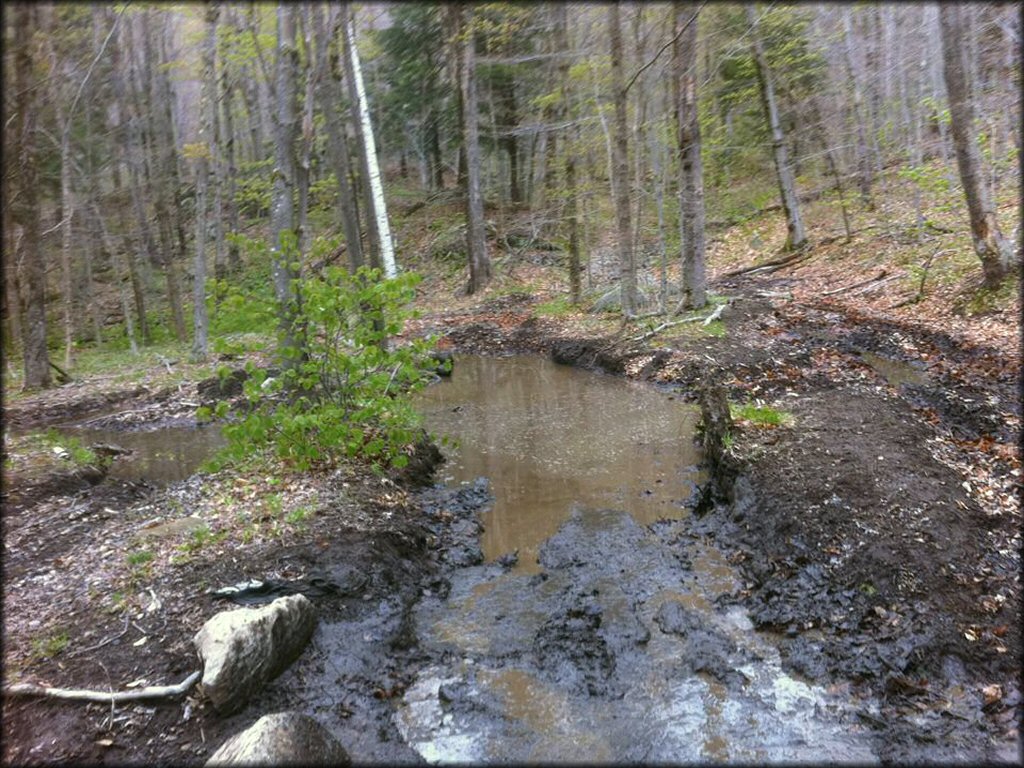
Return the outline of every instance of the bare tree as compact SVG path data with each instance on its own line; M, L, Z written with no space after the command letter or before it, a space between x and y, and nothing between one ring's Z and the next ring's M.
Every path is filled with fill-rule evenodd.
M192 350L192 361L201 361L206 358L208 350L208 319L205 296L207 269L206 245L208 213L209 162L217 163L216 114L217 106L216 59L216 42L219 5L212 2L207 4L205 13L206 35L202 50L202 80L201 84L199 148L197 153L195 258L193 292L193 310L194 330ZM220 212L215 206L213 214L219 221Z
M568 129L563 131L559 145L563 156L564 164L566 204L566 215L569 231L569 260L568 271L571 299L574 304L579 303L581 292L581 275L577 180L576 167L576 149ZM561 92L557 110L557 117L560 124L568 118L571 95L569 71L570 71L567 6L563 3L558 3L554 8L555 48L562 56L559 65L559 72Z
M284 367L294 367L300 360L301 350L296 327L299 296L296 284L299 274L297 264L299 257L296 238L295 205L296 168L295 149L297 130L296 79L298 68L298 52L296 45L295 6L280 2L277 7L277 52L275 92L277 103L274 138L275 165L271 207L272 253L272 274L276 299L278 303L280 337L278 347L278 354Z
M481 290L491 278L491 265L486 246L483 203L480 170L480 156L474 27L471 7L467 7L456 12L469 14L468 19L461 18L458 32L462 41L461 92L463 140L465 145L466 177L467 244L470 275L467 291L471 294Z
M23 308L22 340L24 375L23 385L26 389L45 388L51 385L50 361L46 341L46 302L44 254L40 248L38 189L38 162L36 140L38 87L34 71L32 46L36 43L40 23L38 6L26 3L12 6L14 33L15 110L14 121L17 188L11 202L14 224L22 230L21 268L18 281L22 291L21 301Z
M615 134L613 146L612 185L615 202L620 270L620 302L624 317L635 317L637 308L637 294L635 252L632 247L632 232L630 211L628 147L628 129L626 109L627 92L624 86L623 57L623 47L620 16L620 0L615 0L608 8L608 29L611 46L612 89L614 96L615 119L614 124Z
M790 166L785 137L779 119L771 73L757 27L757 18L754 3L746 4L747 19L751 29L750 33L751 45L761 93L763 106L771 130L773 151L782 204L787 220L788 234L785 249L800 249L806 244L806 237L800 213L793 172Z
M963 39L966 31L962 22L963 8L958 4L944 4L939 8L945 81L948 94L955 154L967 205L974 248L981 261L986 285L995 286L1010 272L1013 257L1012 246L999 229L994 206L987 187L975 126L975 108L969 80Z
M677 107L681 251L681 287L682 295L681 306L696 309L706 305L705 244L705 213L700 129L698 115L697 70L697 41L699 9L695 3L676 2L674 20L677 33L674 44L675 76L678 102Z

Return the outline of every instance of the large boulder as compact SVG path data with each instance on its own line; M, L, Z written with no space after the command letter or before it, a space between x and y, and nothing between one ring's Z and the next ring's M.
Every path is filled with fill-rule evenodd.
M283 712L263 716L247 729L227 740L207 761L206 766L227 765L327 765L348 766L351 761L346 750L323 725L310 716L295 712Z
M298 594L280 598L258 609L246 608L221 612L208 620L194 638L194 643L204 666L202 684L204 691L218 712L223 715L238 711L265 683L278 675L298 657L310 639L317 620L315 607L303 594Z

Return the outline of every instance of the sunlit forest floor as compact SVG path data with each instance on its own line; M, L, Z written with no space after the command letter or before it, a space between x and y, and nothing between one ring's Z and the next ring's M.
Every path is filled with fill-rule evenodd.
M831 640L824 658L810 659L793 638L792 659L810 676L826 673L887 695L880 721L901 722L933 712L937 696L954 715L951 742L936 724L922 726L923 740L891 726L892 757L906 759L922 748L941 761L945 744L1012 737L1019 706L1020 626L1020 274L994 290L984 289L960 205L927 201L929 227L916 231L910 182L889 176L869 211L850 201L852 239L847 240L838 201L820 198L804 208L811 247L804 257L775 270L739 273L778 260L786 226L780 212L733 211L730 225L709 225L710 306L678 317L694 321L660 328L675 319L653 314L624 326L617 311L592 311L609 301L618 267L610 227L589 225L581 307L568 302L565 255L546 244L562 245L534 213L488 206L495 278L483 293L467 297L461 201L394 186L392 211L401 265L425 276L405 337L432 333L457 354L531 352L661 385L691 400L710 375L724 384L737 411L735 453L747 468L757 510L736 518L717 511L702 521L748 578L743 600L760 627L813 629ZM187 347L162 338L135 357L112 341L105 350L79 349L71 382L43 393L20 394L17 370L5 370L4 676L70 687L120 688L133 681L176 683L194 666L191 638L210 610L204 590L258 575L294 576L334 557L367 564L371 594L385 594L389 583L425 579L424 555L408 542L380 549L388 538L404 542L419 513L416 491L397 477L380 479L355 464L326 475L279 475L268 463L199 476L165 490L95 478L54 425L121 410L120 424L188 421L202 400L196 386L222 366L267 362L259 333L234 327L231 338L250 350L239 357L190 364ZM178 705L124 708L4 700L5 759L202 762L242 721L219 720L196 700L189 720ZM382 650L376 675L346 690L352 732L388 729L388 692L408 681L409 656ZM656 224L646 215L640 233L646 313L656 309L662 265ZM1013 233L1020 209L1015 189L1005 188L999 212L1004 231ZM965 669L942 676L928 664L952 655ZM190 524L165 536L147 535L151 527L187 517ZM368 760L406 757L396 746L377 746ZM827 585L806 578L808 563L829 569ZM611 213L595 205L591 220L611 222ZM679 268L668 258L666 281L675 284ZM774 422L756 418L757 408L779 413ZM974 706L984 720L961 717ZM701 320L726 304L717 321ZM280 697L258 705L271 712Z

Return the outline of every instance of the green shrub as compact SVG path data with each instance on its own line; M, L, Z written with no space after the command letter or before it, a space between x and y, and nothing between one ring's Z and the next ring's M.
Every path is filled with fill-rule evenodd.
M411 273L383 281L379 271L362 268L354 275L332 265L321 275L298 280L296 316L301 357L273 374L248 364L249 377L244 386L248 406L244 416L222 428L229 444L218 461L241 462L261 450L271 448L278 458L299 470L331 465L346 456L369 460L375 468L407 464L405 449L419 437L419 419L407 396L425 384L432 363L428 354L434 340L417 340L402 346L391 346L387 341L401 332L420 276ZM200 408L200 418L227 415L227 403L220 403L214 413Z

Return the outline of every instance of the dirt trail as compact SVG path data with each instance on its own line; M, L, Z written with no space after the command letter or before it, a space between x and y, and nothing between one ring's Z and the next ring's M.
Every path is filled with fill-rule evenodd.
M724 315L725 337L664 333L644 347L613 337L586 337L554 320L533 317L528 296L506 296L469 311L426 317L419 327L445 330L445 344L461 352L533 352L655 384L685 400L708 375L723 382L735 402L758 399L793 414L793 426L737 425L736 446L746 467L737 504L692 521L687 534L713 543L740 573L729 601L776 637L781 669L816 686L848 680L838 692L850 702L877 758L900 760L1016 757L1013 739L1020 714L1019 456L1014 445L1020 423L1017 372L1001 351L970 346L941 333L845 313L837 306L766 300L757 296L769 283L738 281L720 288L736 298ZM359 760L414 761L420 758L402 739L395 702L416 693L417 675L437 660L432 640L418 626L415 613L504 573L500 565L482 565L476 514L487 499L486 488L416 492L373 478L342 474L272 491L319 496L308 524L243 544L224 540L192 553L186 569L166 563L125 580L124 557L139 546L136 536L153 517L182 517L230 490L238 479L199 476L162 490L107 479L96 485L65 480L22 495L22 512L5 520L5 546L14 534L5 562L5 663L52 685L120 688L132 681L177 682L194 666L190 637L217 608L205 590L251 577L296 577L322 571L349 587L319 604L326 623L309 653L239 715L220 721L197 700L118 709L40 701L4 701L5 762L201 762L227 737L261 714L290 705L329 720ZM569 569L537 651L569 684L620 694L597 646L563 668L581 646L571 637L595 638L593 619L609 615L609 605L591 605ZM37 424L51 399L54 413L91 414L119 400L147 418L178 417L194 406L194 384L172 392L79 393L66 390L18 405L19 424ZM677 529L630 532L685 552ZM570 524L544 548L550 561L562 540L581 540ZM667 612L656 626L687 628L687 616ZM638 629L608 619L612 631L634 643ZM258 509L261 479L244 478ZM19 491L20 478L7 474L4 494ZM495 683L514 699L515 676ZM456 687L444 694L458 711L462 694ZM108 610L118 590L126 609Z

